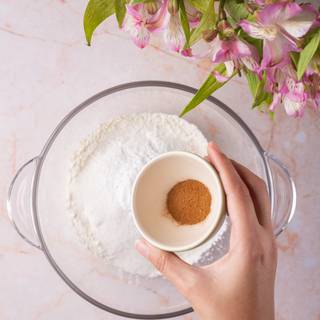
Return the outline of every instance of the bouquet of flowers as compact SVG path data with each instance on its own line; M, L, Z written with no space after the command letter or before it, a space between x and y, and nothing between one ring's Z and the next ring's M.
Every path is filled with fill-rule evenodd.
M273 114L277 107L283 105L288 115L301 118L306 107L316 109L320 107L320 10L310 3L299 3L295 1L285 0L146 0L89 0L84 16L84 28L87 41L90 46L94 29L114 13L120 27L130 34L135 44L141 48L147 46L153 34L161 34L168 48L190 59L200 59L209 58L212 62L212 69L208 77L193 98L180 114L183 115L196 107L206 98L236 75L245 75L253 98L252 107Z

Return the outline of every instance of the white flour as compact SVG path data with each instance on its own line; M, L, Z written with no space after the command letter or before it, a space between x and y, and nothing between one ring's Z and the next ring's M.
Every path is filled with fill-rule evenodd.
M207 141L197 127L174 115L155 113L127 115L103 124L82 142L79 150L75 153L70 171L68 208L77 232L82 242L96 255L104 259L106 263L131 274L149 277L157 275L153 267L134 250L134 243L140 236L134 225L132 218L130 199L132 186L137 174L146 163L159 154L174 150L188 151L202 156L206 156ZM224 226L215 237L202 246L179 255L189 263L196 263L224 232Z

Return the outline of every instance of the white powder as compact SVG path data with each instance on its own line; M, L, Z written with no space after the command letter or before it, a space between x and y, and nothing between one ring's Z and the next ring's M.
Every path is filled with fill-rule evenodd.
M133 222L130 202L132 185L140 169L153 158L162 153L175 150L188 151L202 156L206 156L207 141L197 127L174 115L155 113L144 113L123 116L102 125L82 142L79 150L75 153L70 171L68 208L77 232L82 242L96 255L104 259L108 265L112 265L120 270L131 274L149 277L157 275L153 267L134 250L134 241L141 237L135 227ZM179 254L183 259L192 264L198 262L206 257L205 253L220 239L226 228L225 223L217 235L213 239L195 249Z

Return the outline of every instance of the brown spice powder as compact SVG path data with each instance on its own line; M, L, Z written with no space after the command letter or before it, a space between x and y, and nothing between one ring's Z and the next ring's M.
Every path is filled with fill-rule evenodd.
M179 224L184 225L191 225L196 224L202 221L206 218L210 211L211 205L211 195L207 187L202 183L196 180L192 180L190 179L177 183L169 192L167 196L167 208L170 214Z

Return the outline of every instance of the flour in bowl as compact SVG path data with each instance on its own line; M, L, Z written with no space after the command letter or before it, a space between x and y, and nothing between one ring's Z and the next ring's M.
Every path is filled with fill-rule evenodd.
M197 127L174 115L155 113L142 113L126 115L103 124L98 128L82 142L80 148L75 152L70 171L68 206L73 223L80 238L87 248L95 254L105 260L108 265L112 265L120 270L128 273L145 277L153 277L157 275L153 267L134 250L134 241L141 237L135 227L132 216L131 207L131 188L136 177L141 168L152 159L160 154L170 151L178 150L191 152L205 157L207 150L207 140ZM226 228L225 223L218 233L209 241L195 249L179 254L181 258L192 264L199 261L216 241L221 238Z

